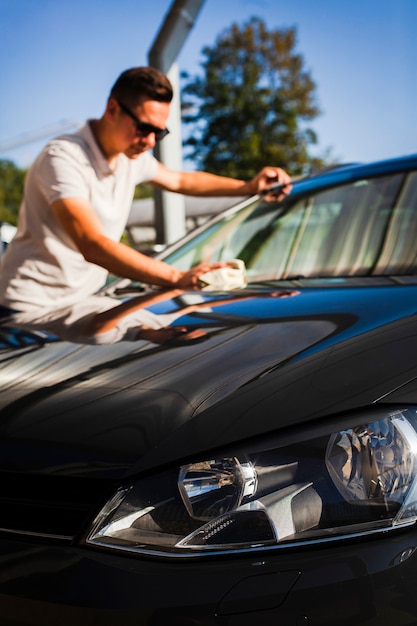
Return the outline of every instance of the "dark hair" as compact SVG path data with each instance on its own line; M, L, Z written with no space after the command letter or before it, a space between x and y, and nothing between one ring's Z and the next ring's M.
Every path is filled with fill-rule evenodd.
M136 67L124 71L118 78L111 89L110 96L130 106L137 104L138 99L144 97L156 101L170 103L173 96L173 91L171 83L165 74L153 67Z

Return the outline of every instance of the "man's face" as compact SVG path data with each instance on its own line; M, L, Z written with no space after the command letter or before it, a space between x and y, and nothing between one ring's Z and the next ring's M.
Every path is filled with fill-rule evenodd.
M142 101L134 107L128 107L124 103L118 102L119 110L119 127L123 135L124 144L128 147L121 150L129 158L134 159L144 152L153 148L159 136L164 134L169 113L170 107L169 103L165 103L147 99Z

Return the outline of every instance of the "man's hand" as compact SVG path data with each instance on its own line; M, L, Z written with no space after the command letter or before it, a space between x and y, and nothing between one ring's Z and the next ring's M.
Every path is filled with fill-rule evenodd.
M219 262L210 264L207 263L198 265L194 267L188 271L183 273L182 276L174 286L186 290L192 289L194 290L202 288L199 282L199 277L207 272L217 268L226 267L228 264L225 262Z
M248 195L256 194L266 190L272 186L277 184L284 185L279 195L276 199L280 200L290 193L292 187L291 184L291 180L289 176L282 168L267 166L262 169L254 178L245 185Z

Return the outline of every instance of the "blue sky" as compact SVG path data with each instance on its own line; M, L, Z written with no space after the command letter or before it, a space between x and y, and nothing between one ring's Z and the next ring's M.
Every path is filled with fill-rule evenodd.
M213 45L217 36L234 22L241 24L254 15L264 19L270 29L296 26L298 35L297 52L303 55L305 64L317 86L316 94L322 114L312 125L320 140L315 153L323 153L328 149L341 161L368 161L417 152L417 47L414 40L417 27L417 0L254 0L205 0L178 59L179 69L195 73L199 71L202 46ZM0 158L8 158L21 167L27 167L47 140L46 131L68 121L81 124L88 118L101 116L110 87L120 72L129 67L147 64L149 51L172 0L7 0L0 0L0 146L19 138L28 138L22 147L0 152ZM45 135L40 141L28 143L38 132Z

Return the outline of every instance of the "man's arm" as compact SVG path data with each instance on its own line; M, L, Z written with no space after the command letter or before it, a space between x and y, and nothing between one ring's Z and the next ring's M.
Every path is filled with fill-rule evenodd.
M251 180L246 182L242 180L220 176L201 171L190 172L174 171L168 169L162 163L158 163L157 174L151 182L156 185L166 190L188 195L203 196L240 196L253 195L263 190L276 183L285 185L282 195L286 195L291 190L291 183L289 175L283 170L277 167L265 167Z
M52 209L59 222L86 260L104 268L114 275L164 287L175 287L185 289L196 288L198 284L198 277L205 272L214 267L221 267L225 263L220 263L212 265L204 264L195 267L187 272L183 272L163 262L147 256L120 242L115 242L104 235L96 215L86 200L79 198L65 198L52 203Z

